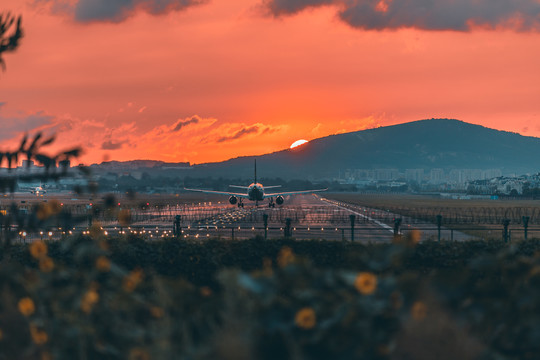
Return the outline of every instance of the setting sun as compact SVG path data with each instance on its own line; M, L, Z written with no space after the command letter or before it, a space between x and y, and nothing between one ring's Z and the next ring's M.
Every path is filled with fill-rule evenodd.
M294 143L290 145L290 149L292 149L296 147L300 146L308 142L309 141L305 140L301 139L302 140L298 140L294 142Z

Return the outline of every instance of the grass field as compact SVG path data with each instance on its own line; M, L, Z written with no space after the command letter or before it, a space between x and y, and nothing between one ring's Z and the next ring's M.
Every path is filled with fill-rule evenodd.
M540 223L540 201L507 199L497 200L480 199L464 200L450 199L424 195L394 194L331 193L327 193L325 197L339 201L371 208L383 210L395 214L435 224L437 223L437 215L442 215L442 223L444 227L462 231L475 236L486 238L501 238L503 223L507 218L515 239L520 239L524 237L523 226L523 217L529 217L530 235L538 237L540 233L537 228Z

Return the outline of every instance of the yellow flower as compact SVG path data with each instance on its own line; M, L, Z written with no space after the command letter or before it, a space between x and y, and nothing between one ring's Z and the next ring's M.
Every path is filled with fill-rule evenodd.
M52 200L47 204L49 204L49 208L51 213L54 215L58 214L61 212L62 208L61 204L56 200Z
M287 246L284 246L280 251L278 255L277 262L280 267L286 267L286 266L294 261L294 254L291 248Z
M50 207L47 203L40 203L36 212L36 215L39 220L45 220L49 218L52 214L52 211Z
M124 278L123 285L124 290L128 292L132 292L142 280L143 276L143 273L141 269L138 269L134 270L128 275Z
M312 329L316 324L316 317L315 313L313 309L309 307L306 307L301 309L296 313L295 318L295 324L299 327L303 329Z
M102 272L107 272L110 270L111 264L110 260L107 257L103 256L99 256L96 260L96 261L95 265L98 270Z
M31 315L35 312L35 305L32 299L28 297L27 297L20 299L18 303L18 308L22 315L27 316L27 317Z
M153 317L158 318L162 318L164 315L164 310L161 308L156 306L152 306L151 308L150 306L150 313L151 313Z
M93 239L100 239L103 235L104 233L100 224L99 223L95 223L90 227L89 231L90 235Z
M207 297L211 295L212 295L212 291L208 286L204 286L200 288L200 292L202 296Z
M421 241L421 232L417 229L412 229L407 235L407 245L411 246L415 246L417 244Z
M30 326L30 331L33 342L37 345L41 345L45 344L48 340L48 334L43 330L39 329L36 325L32 324Z
M91 289L86 292L81 301L81 308L85 313L89 313L92 309L95 304L99 301L99 295L96 290L92 289Z
M422 320L426 317L427 313L427 307L423 302L419 301L418 301L413 304L413 305L411 309L411 313L413 318L418 321Z
M47 255L39 260L39 267L42 272L49 272L53 270L55 265L53 260L49 257Z
M147 351L141 348L134 348L130 350L129 359L130 360L148 360L151 358L150 357Z
M30 245L29 250L33 258L40 259L46 256L48 251L47 246L44 242L40 241L35 241Z
M355 280L354 285L359 292L364 295L369 295L374 293L377 287L377 276L369 272L360 272L357 276Z

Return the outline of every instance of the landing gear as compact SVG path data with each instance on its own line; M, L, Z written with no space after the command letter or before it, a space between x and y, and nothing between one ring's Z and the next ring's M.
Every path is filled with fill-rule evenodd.
M269 208L275 208L275 204L272 198L270 198L270 200L269 205L268 203Z
M240 200L237 205L238 205L238 208L244 208L244 203Z

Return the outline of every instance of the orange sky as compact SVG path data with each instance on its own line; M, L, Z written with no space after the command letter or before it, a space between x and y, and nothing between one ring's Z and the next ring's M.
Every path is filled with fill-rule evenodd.
M0 119L3 129L0 135L0 150L15 146L25 131L57 132L59 147L83 146L86 153L80 160L86 163L110 160L151 159L200 163L281 150L297 140L435 117L452 118L531 136L540 136L540 66L539 2L535 0L521 0L492 9L488 0L464 3L442 0L430 9L428 0L408 0L409 8L399 8L399 1L286 0L3 0L1 10L23 15L23 24L26 35L18 51L4 56L8 69L0 75ZM413 6L420 6L428 15L418 16ZM107 3L129 4L109 9ZM160 9L153 3L168 4Z

